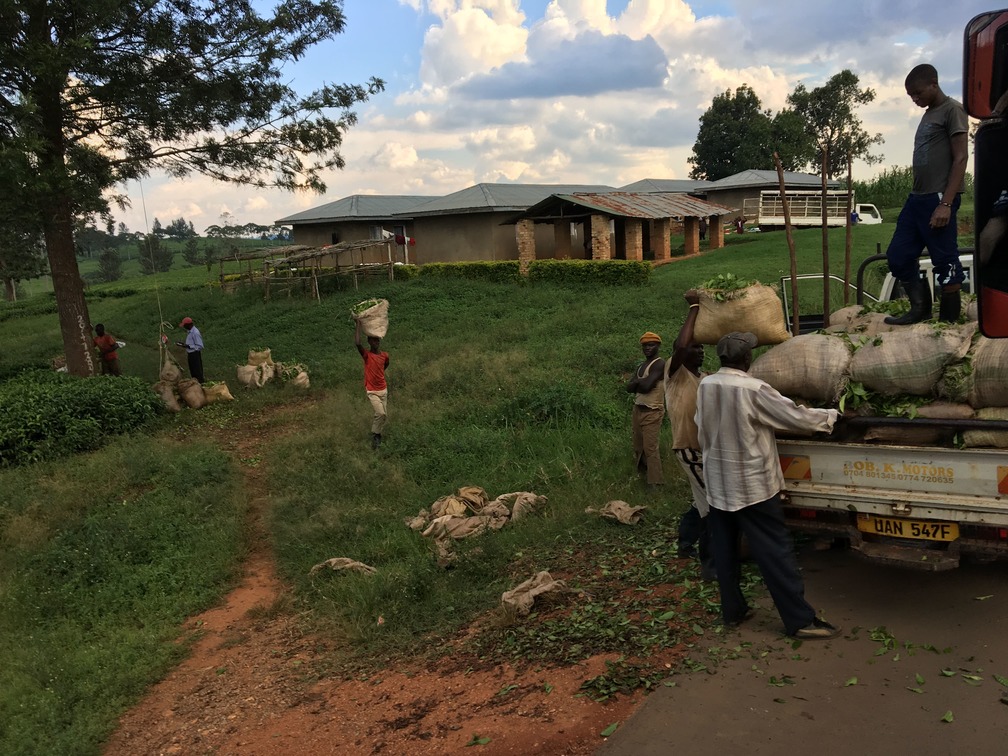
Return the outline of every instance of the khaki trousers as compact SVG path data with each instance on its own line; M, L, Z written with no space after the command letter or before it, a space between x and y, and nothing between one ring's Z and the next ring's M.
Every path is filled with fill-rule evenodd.
M371 433L381 435L385 426L387 418L387 389L379 391L367 391L367 397L372 406L374 413L372 424Z
M646 462L647 484L663 484L664 480L659 449L659 440L661 427L664 416L664 408L653 409L635 403L632 414L632 436L635 465L640 469L642 462Z

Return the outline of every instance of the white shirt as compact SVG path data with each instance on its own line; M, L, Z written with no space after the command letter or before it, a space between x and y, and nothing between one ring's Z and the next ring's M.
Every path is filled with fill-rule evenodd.
M698 388L696 419L704 467L704 480L710 505L722 511L735 511L771 498L785 487L777 450L775 431L806 432L831 431L838 415L837 409L802 408L765 382L737 369L724 367L701 381Z
M197 327L194 325L188 330L185 342L186 353L191 353L202 350L204 346L201 334Z

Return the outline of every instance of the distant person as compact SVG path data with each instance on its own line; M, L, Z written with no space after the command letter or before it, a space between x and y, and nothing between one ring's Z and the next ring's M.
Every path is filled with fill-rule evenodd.
M202 359L202 352L204 348L204 343L200 331L195 325L193 319L187 316L181 321L180 326L186 330L187 334L184 342L176 342L176 345L182 347L186 350L188 366L191 377L197 380L200 384L204 384L204 375Z
M701 217L699 221L699 239L702 241L706 240L707 233L708 229L708 222L706 218Z
M703 466L696 422L697 391L701 379L705 374L701 372L705 348L694 340L695 323L699 309L699 294L693 289L683 294L689 306L686 318L674 343L672 355L665 361L664 382L666 412L672 431L673 451L690 485L693 497L691 507L681 516L678 533L678 555L687 558L697 554L701 565L701 576L708 580L716 578L709 546L709 537L706 520L709 509L703 478Z
M740 216L735 219L735 230L738 235L744 233L744 219Z
M851 225L855 225L859 223L860 219L859 215L856 211L852 211L850 217Z
M643 334L639 341L644 357L625 387L627 391L635 394L632 416L632 441L634 460L638 471L645 474L648 488L653 490L664 483L659 444L661 426L664 415L664 361L658 354L661 343L660 336L650 331Z
M899 280L910 301L910 311L902 316L885 318L886 323L897 325L913 324L931 317L931 285L921 278L918 258L926 248L930 255L936 280L941 287L939 319L948 322L957 322L961 313L961 285L965 277L957 245L957 214L967 163L968 123L963 106L940 90L936 68L927 63L912 68L905 81L906 92L916 105L926 109L915 134L913 154L913 188L898 217L895 231L886 254L891 273Z
M784 482L774 431L806 432L831 431L839 415L836 409L802 408L763 381L748 375L757 338L753 333L732 332L719 339L716 349L721 365L720 371L699 381L696 416L698 439L703 455L703 474L710 510L708 516L712 551L719 587L723 622L731 627L746 620L752 614L741 589L739 537L744 534L788 635L800 639L822 639L835 637L841 630L820 619L804 597L804 585L794 552L791 536L784 522L780 495Z
M121 368L118 355L118 342L114 337L106 333L104 325L100 323L95 325L95 336L92 341L100 354L101 374L106 375L121 376Z
M364 349L361 342L360 320L355 324L355 345L364 362L364 382L367 397L373 409L372 430L372 449L378 449L381 444L383 431L387 420L387 397L388 393L385 372L389 364L389 354L379 349L381 340L378 336L367 336L369 349Z

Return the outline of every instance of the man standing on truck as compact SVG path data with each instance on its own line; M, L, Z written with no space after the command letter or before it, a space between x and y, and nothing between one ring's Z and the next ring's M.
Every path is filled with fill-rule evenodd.
M730 626L740 624L752 614L740 586L739 536L744 533L788 635L800 639L825 639L837 636L841 630L819 618L804 597L804 586L788 529L784 523L780 493L785 484L777 450L775 431L805 432L831 431L839 415L836 409L802 408L761 380L748 375L757 338L753 333L731 332L720 339L716 348L722 369L700 381L697 400L698 439L703 453L704 478L710 510L707 518L720 593L723 622Z
M965 277L958 253L956 217L967 164L968 121L963 106L940 90L936 68L928 64L921 64L912 69L905 79L906 91L916 105L926 109L915 134L913 156L913 188L897 220L896 229L887 251L887 258L891 274L900 281L910 301L910 312L898 317L887 317L884 322L896 325L912 324L931 317L931 285L920 277L918 258L927 247L941 291L939 320L957 322L961 313L961 284Z

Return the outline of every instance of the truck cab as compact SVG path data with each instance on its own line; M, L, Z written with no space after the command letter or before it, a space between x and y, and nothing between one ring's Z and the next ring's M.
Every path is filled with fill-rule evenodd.
M872 225L881 224L883 221L881 214L874 204L866 203L859 203L854 206L854 211L857 216L857 223L860 225Z

